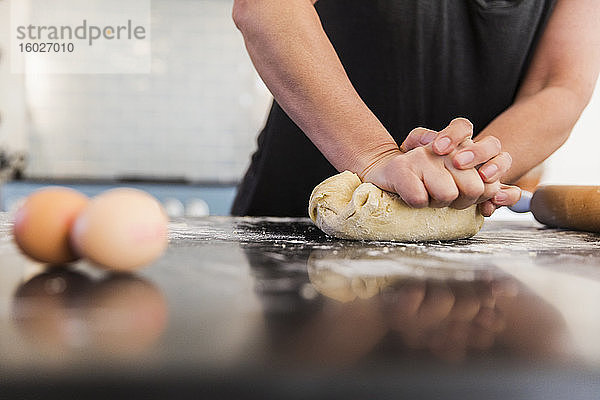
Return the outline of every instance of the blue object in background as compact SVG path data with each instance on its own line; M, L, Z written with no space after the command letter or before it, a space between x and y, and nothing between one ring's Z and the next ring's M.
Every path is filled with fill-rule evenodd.
M3 184L0 188L0 210L5 211L13 211L23 199L33 192L41 188L49 186L62 186L75 189L91 197L109 189L121 187L128 187L142 190L149 193L155 197L162 203L170 217L187 216L220 215L229 215L231 205L236 193L236 186L222 186L150 183L94 183L90 182L80 183L73 182L63 183L59 181L53 182L11 181Z

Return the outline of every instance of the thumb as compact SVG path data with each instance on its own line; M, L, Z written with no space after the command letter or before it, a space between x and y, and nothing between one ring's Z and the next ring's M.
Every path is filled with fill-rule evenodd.
M405 153L415 148L426 145L432 142L437 136L438 132L425 128L419 127L412 130L404 141L400 147L400 150Z

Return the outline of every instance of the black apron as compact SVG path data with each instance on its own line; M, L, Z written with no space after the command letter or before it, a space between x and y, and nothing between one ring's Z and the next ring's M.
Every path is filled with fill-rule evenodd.
M511 105L556 0L320 0L315 5L325 30L343 64L352 83L363 100L399 144L413 128L421 126L436 130L443 129L454 117L466 117L474 123L476 133L480 131L498 115ZM308 199L313 188L323 180L337 172L306 136L274 101L266 124L258 138L258 148L252 157L251 165L241 183L232 210L232 215L273 216L307 216Z

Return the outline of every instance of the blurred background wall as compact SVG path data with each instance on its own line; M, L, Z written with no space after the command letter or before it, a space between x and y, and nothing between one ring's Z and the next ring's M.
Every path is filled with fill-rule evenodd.
M0 146L8 155L23 151L27 160L22 176L28 179L135 179L185 182L206 185L219 184L230 189L223 202L230 201L235 186L247 166L271 99L269 93L254 70L245 50L242 38L231 20L232 0L152 0L152 73L148 75L51 75L11 74L7 48L9 44L8 29L0 29ZM599 184L600 158L596 150L600 145L600 89L595 96L566 145L547 161L543 182L571 184ZM10 26L8 1L0 1L0 26Z
M8 115L6 124L0 132L3 140L17 128L21 130L18 147L27 149L28 159L25 175L32 178L111 178L134 177L169 179L186 179L192 181L236 183L248 163L248 155L253 149L255 136L263 121L270 97L269 93L252 67L240 36L231 20L232 0L152 0L152 75L65 74L61 75L7 75L7 59L3 63L3 81L11 82L10 94L1 104L20 102L19 110L1 108ZM4 20L8 14L6 5L2 5ZM7 45L7 38L3 38L2 46ZM8 118L15 121L9 127ZM27 110L24 120L23 109Z

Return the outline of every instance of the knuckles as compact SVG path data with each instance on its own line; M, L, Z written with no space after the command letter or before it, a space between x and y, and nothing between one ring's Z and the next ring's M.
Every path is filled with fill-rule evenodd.
M504 167L504 171L508 170L511 167L512 163L512 158L508 152L503 152L499 155L503 161L502 166Z
M480 198L484 194L485 190L485 184L479 179L477 179L465 185L462 191L462 196L470 200L476 200Z
M415 159L415 163L417 162L421 163L425 161L423 160L429 159L429 151L426 147L420 146L421 147L417 147L411 151L412 155L411 156ZM421 165L425 165L423 164L418 164Z
M428 206L429 204L429 199L427 195L426 194L416 193L411 193L403 196L403 200L404 200L406 204L413 208L423 208Z
M493 198L495 195L500 189L500 183L499 181L495 181L495 182L488 184L485 185L485 189L482 196L480 197L486 200Z
M440 203L441 203L445 206L449 205L459 197L459 193L458 189L455 187L453 188L449 188L446 190L436 194L432 196L432 197Z
M418 135L423 133L428 130L427 129L423 127L419 127L412 129L409 134L409 136Z
M513 205L520 200L522 194L522 190L519 187L515 186L509 186L502 189L509 195L508 204Z
M469 119L463 117L459 117L454 119L449 124L465 130L472 131L473 129L473 125Z
M502 146L501 142L497 137L493 136L489 136L488 135L487 140L490 144L491 148L497 153L500 153Z

